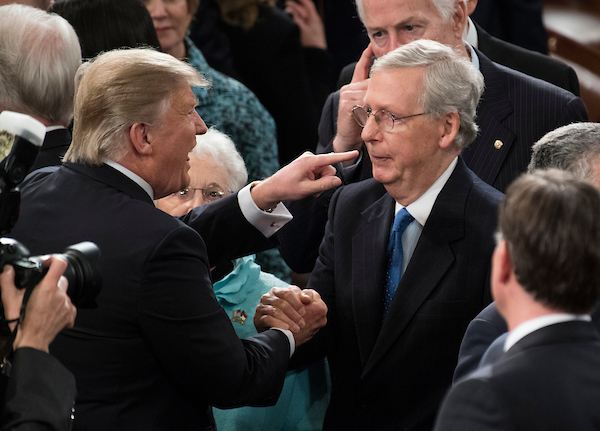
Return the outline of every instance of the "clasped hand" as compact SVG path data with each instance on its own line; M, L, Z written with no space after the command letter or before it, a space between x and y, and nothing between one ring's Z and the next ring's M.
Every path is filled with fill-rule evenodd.
M260 303L257 307L254 319L254 323L257 331L261 332L272 327L291 330L294 335L295 343L297 347L310 340L327 322L327 306L316 291L309 289L302 290L296 286L290 286L286 288L279 288L275 287L261 297Z

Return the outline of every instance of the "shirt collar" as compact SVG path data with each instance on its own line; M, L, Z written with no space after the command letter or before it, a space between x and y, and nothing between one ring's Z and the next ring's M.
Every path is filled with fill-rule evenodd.
M439 194L454 170L458 162L458 155L451 163L441 176L437 179L427 191L416 200L406 207L407 211L418 221L421 226L424 226L432 210L432 208ZM396 202L396 213L401 210L404 206Z
M62 129L66 129L66 127L59 125L54 125L46 127L46 132L49 132Z
M470 58L474 67L478 70L480 70L480 62L476 52L474 48L470 44L465 42L465 47L467 50L470 56Z
M106 160L105 163L107 165L122 173L122 174L126 176L140 186L149 195L152 200L154 200L154 195L153 190L149 183L133 172L118 163L111 160Z
M546 315L523 322L509 333L505 342L504 349L505 353L508 350L524 337L544 327L559 323L578 320L591 322L591 316L586 314L577 314L557 313L555 314Z
M478 49L478 35L477 30L473 22L470 18L468 18L467 23L468 30L465 39L465 41L473 47Z

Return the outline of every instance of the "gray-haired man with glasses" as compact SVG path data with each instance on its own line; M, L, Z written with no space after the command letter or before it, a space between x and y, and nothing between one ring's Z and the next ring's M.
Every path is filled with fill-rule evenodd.
M478 178L465 164L458 154L475 139L478 128L474 121L476 107L483 88L483 78L470 62L451 48L430 40L420 40L403 46L378 59L373 66L363 105L354 109L354 116L362 128L362 136L373 164L373 178L341 188L333 196L329 207L328 222L316 265L308 285L318 291L328 306L328 323L313 340L298 349L296 360L313 359L317 355L328 355L332 378L332 395L324 426L324 430L386 430L397 429L430 430L444 392L450 385L462 334L470 320L490 301L489 272L498 203L502 194ZM272 289L262 300L256 324L265 326L278 320L295 321L299 316L282 311L298 305L299 300L292 290Z

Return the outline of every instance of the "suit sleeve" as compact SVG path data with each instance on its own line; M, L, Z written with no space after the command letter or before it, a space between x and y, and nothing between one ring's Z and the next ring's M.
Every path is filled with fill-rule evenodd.
M457 366L454 373L453 382L456 383L477 369L482 358L488 347L492 344L494 340L507 331L507 326L495 307L493 308L495 311L493 318L489 318L481 313L469 323L460 347Z
M72 423L71 416L76 394L74 376L52 356L44 352L30 348L21 348L16 350L12 363L11 377L9 378L5 403L2 414L2 430L26 430L30 431L45 430L70 430Z
M497 392L493 390L492 384L488 380L482 379L468 379L450 390L439 411L435 426L433 431L463 431L468 430L487 431L510 430L514 429L510 422L510 414Z
M562 111L563 120L562 124L567 125L572 123L581 122L588 122L588 116L587 111L585 105L582 100L578 97L573 97L565 106Z
M339 91L330 94L326 100L322 111L318 127L318 141L316 150L318 154L333 152L333 140L337 132L337 114L339 103Z
M257 229L248 222L243 215L238 204L237 192L211 204L195 208L186 215L179 217L180 220L199 233L205 243L211 267L223 262L272 248L278 245L276 234L268 239Z
M143 279L143 294L138 303L140 324L143 334L168 378L191 400L197 400L219 407L233 407L243 405L267 405L274 404L281 390L288 363L290 350L288 338L281 331L270 330L241 341L235 333L227 315L217 302L212 287L204 244L201 238L182 225L170 232L156 248L146 264L147 269Z

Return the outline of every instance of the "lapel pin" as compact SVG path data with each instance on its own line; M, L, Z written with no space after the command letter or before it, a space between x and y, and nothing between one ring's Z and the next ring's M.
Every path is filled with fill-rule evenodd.
M494 148L498 150L502 148L503 144L503 142L499 140L496 140L494 143Z
M246 318L247 320L247 315L243 310L239 309L233 312L232 322L234 322L241 323L243 326L245 323Z

